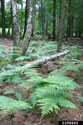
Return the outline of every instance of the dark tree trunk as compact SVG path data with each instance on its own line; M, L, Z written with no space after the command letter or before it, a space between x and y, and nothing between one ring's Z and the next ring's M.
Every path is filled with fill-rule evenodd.
M27 22L29 14L29 0L26 0L26 4L25 11L25 21L24 28L23 39L24 37L26 32L27 26Z
M13 25L13 36L14 44L13 42L14 46L18 46L20 42L20 35L19 30L19 26L18 13L17 4L17 0L13 0L11 1L12 7L12 11Z
M59 28L58 40L58 44L57 51L59 52L61 49L63 36L64 27L65 15L66 4L66 0L62 0L61 3L61 10L60 15Z
M8 32L7 35L10 36L10 28L11 22L9 22Z
M78 31L76 31L75 36L76 37L78 38L78 34L79 36Z
M66 40L69 36L72 40L73 32L73 27L74 15L72 14L73 2L72 0L68 0L68 16L67 23L67 27Z
M14 39L13 35L14 37L13 33L14 35L13 25L13 19L12 8L12 4L11 7L11 18L12 30L12 35L11 36L13 41Z
M22 47L23 51L23 55L26 55L27 49L28 49L31 38L32 31L32 27L33 13L34 9L33 8L33 0L30 0L29 7L30 7L29 10L29 15L27 21L27 27L25 35L23 42L23 49Z
M2 16L2 36L4 39L5 35L5 1L3 0L1 0L1 4Z
M31 35L33 38L34 34L35 26L34 28L35 18L35 0L33 2L33 11L34 9L33 13L32 24L32 33Z
M12 22L12 8L10 8L10 14L11 14L9 22L8 30L7 34L9 38L10 35L10 30Z
M65 37L70 37L71 33L71 0L68 0L68 14L67 27L67 36Z
M46 29L45 26L45 9L43 5L43 0L41 0L41 14L42 18L41 16L42 21L41 19L42 23L42 39L46 38L45 37L46 32L45 29Z
M72 15L71 19L71 23L70 30L71 28L70 33L70 37L72 41L73 33L73 27L74 17Z
M53 0L53 41L55 41L56 34L55 34L56 22L56 0Z
M21 26L20 33L22 36L23 32L23 16L24 16L22 12L21 13ZM21 10L23 10L23 0L21 3Z
M81 32L79 32L79 38L81 38Z

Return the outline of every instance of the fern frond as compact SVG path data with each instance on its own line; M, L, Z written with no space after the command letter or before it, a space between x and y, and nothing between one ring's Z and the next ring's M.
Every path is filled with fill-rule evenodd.
M69 92L77 87L79 87L74 81L69 78L65 76L61 75L56 75L54 76L49 76L46 78L40 81L41 85L45 84L44 85L44 86L40 88L36 88L35 92L33 93L35 97L36 96L37 105L38 105L42 112L42 116L43 116L51 112L55 111L57 114L60 107L72 108L76 108L76 106L66 98L70 98L74 97L73 95L69 93Z
M17 98L17 99L22 101L23 99L24 101L24 94L21 90L17 89L11 89L7 90L3 93L6 95L10 94L14 94Z
M57 102L58 102L61 107L72 108L78 108L74 105L76 104L74 104L68 100L63 98L58 98Z
M61 87L62 85L62 87L65 86L63 87L70 86L79 87L75 82L68 77L67 77L63 75L59 75L59 74L55 76L48 76L48 78L43 81L45 82L55 84Z
M42 116L43 116L49 113L54 111L54 109L57 114L59 109L59 108L56 103L55 104L53 100L49 98L44 98L46 99L42 99L38 100L38 104L39 102L38 106L39 104L41 111L42 109Z
M11 113L16 110L21 110L30 109L31 107L29 104L23 101L17 101L11 98L4 96L0 96L0 109L4 111L3 112L7 114L8 112Z
M70 63L62 67L62 70L72 71L79 72L80 71L78 66L74 66L74 65Z

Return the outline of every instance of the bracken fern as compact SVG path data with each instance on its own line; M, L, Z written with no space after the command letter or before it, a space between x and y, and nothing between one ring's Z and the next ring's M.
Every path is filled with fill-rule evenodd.
M65 76L61 75L57 75L55 76L49 76L46 78L41 78L41 80L37 81L39 80L35 79L35 83L36 85L40 85L40 87L37 87L31 96L34 96L35 98L36 104L38 105L42 112L42 116L43 116L49 113L55 111L58 115L58 111L61 107L72 108L76 108L76 107L73 103L68 100L68 98L72 98L73 96L73 95L69 93L69 92L77 87L79 87L74 81L69 78ZM33 82L31 81L33 80L29 81L29 82Z

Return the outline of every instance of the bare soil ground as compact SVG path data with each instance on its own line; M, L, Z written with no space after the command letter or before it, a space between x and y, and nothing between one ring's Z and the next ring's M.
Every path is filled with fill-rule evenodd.
M24 114L24 111L15 111L14 115L12 116L9 115L5 116L2 115L1 110L0 113L0 125L58 125L58 120L73 120L82 121L83 119L83 107L80 100L78 98L74 98L70 100L79 108L77 109L73 109L63 108L59 111L59 115L57 117L55 113L51 113L51 114L46 116L43 118L41 118L41 114L40 111L34 110L33 110L30 112L26 114ZM0 39L0 45L5 45L8 49L8 47L12 47L13 43L12 40L6 39L7 40ZM4 90L6 90L10 88L18 88L22 89L26 96L26 89L24 89L21 87L13 85L9 85L11 86L5 86ZM82 90L78 88L71 92L72 94L78 96L82 96ZM43 72L43 67L41 70L42 74ZM81 87L83 85L79 83L78 83ZM1 88L0 91L2 91ZM83 42L82 40L81 43ZM46 72L47 74L47 71Z
M4 47L7 48L12 47L13 43L14 42L10 39L4 39L0 38L0 45L6 46ZM0 48L1 48L1 47L0 46Z

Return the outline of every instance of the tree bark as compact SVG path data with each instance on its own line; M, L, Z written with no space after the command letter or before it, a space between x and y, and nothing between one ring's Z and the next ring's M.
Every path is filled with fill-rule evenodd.
M81 32L79 32L79 38L81 38Z
M29 63L23 66L22 69L31 68L31 67L39 65L51 60L58 58L69 53L71 51L68 50L60 53L57 53L57 54L45 57L43 57L43 58Z
M21 25L20 34L23 34L23 16L24 16L22 12L21 13ZM23 1L21 1L21 9L23 12Z
M14 40L14 36L13 38L14 34L13 36L14 33L13 26L14 28L13 24L13 20L12 9L12 4L11 7L11 18L12 30L12 36L11 34L12 40Z
M62 1L61 6L60 18L59 25L59 29L58 40L58 44L57 51L59 52L61 49L63 36L64 27L65 15L66 4L66 0L62 0L61 3Z
M25 18L24 31L23 37L24 39L25 35L27 27L27 22L29 14L29 0L26 0L26 4L25 11Z
M41 17L42 29L42 40L45 39L46 30L46 26L45 13L45 7L43 5L43 0L41 0Z
M32 33L32 27L33 13L33 0L30 0L29 5L30 6L29 11L29 16L27 20L27 27L25 35L23 42L23 48L22 46L23 53L21 54L26 55L27 50L29 46L30 41Z
M9 24L8 31L7 35L10 36L10 31L11 21L9 21Z
M5 0L1 0L1 5L2 17L2 36L4 39L5 35Z
M12 9L12 13L13 23L13 37L14 43L13 41L14 46L18 46L20 42L20 35L19 30L19 26L18 13L17 4L17 0L11 0Z
M55 34L56 22L56 0L53 0L53 41L55 41L56 34Z
M34 28L35 20L35 2L37 1L34 0L33 3L33 11L34 9L33 13L32 24L32 32L31 36L33 37L34 36L35 26Z
M71 27L71 0L68 0L68 13L67 26L66 39L67 41L68 37L70 37Z
M71 30L71 0L68 0L68 15L67 28L67 37L71 37L70 36L71 32L70 34Z

